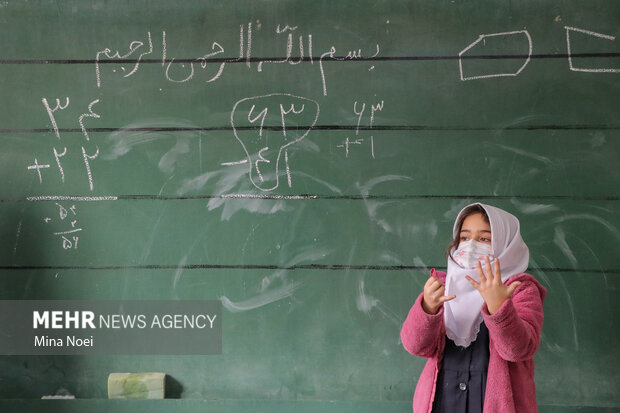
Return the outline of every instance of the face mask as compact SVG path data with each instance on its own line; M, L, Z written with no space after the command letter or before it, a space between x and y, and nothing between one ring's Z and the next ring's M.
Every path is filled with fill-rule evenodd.
M473 269L477 268L477 264L480 260L484 262L484 258L488 256L491 262L493 262L494 258L491 245L473 240L469 240L460 243L457 249L453 252L452 256L455 262L463 269Z

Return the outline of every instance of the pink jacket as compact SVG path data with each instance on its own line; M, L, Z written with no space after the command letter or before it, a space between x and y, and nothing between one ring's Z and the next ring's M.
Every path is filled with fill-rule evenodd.
M494 315L490 315L485 303L482 308L484 321L489 331L490 351L484 406L484 413L530 413L537 412L534 378L534 364L533 357L539 346L543 320L543 303L546 291L534 277L528 274L519 274L508 279L506 285L518 280L522 283ZM413 405L413 413L431 413L438 372L445 346L445 330L443 308L435 315L428 315L422 308L423 292L417 299L410 311L401 331L401 339L404 347L410 354L428 358L415 390ZM446 274L433 269L430 274L445 283Z

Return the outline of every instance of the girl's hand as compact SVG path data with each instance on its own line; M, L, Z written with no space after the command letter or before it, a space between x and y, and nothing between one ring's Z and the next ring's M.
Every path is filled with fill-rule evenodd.
M444 302L454 299L457 296L453 295L448 297L444 296L445 290L444 284L435 277L431 276L424 285L424 292L422 306L426 313L434 315L437 313Z
M509 298L522 282L514 282L507 286L502 282L501 277L500 266L499 259L495 258L494 269L491 268L491 264L489 258L485 256L485 264L486 276L479 261L478 264L478 273L479 283L467 276L468 281L476 288L486 303L490 314L495 314L499 309L505 300Z

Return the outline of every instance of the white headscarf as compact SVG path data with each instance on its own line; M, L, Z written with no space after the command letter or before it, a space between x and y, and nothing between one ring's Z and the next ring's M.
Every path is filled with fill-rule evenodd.
M468 275L475 280L478 280L477 270L463 269L450 258L448 258L445 296L456 295L455 299L444 303L444 317L446 329L446 335L458 345L467 348L477 337L483 319L481 309L484 301L481 295L469 282L464 276ZM457 237L459 230L457 223L464 210L472 205L480 205L488 215L490 223L493 255L500 260L502 282L515 275L522 273L527 269L529 260L529 251L520 234L520 227L518 219L513 215L496 207L475 203L463 208L458 215L453 228L453 236Z

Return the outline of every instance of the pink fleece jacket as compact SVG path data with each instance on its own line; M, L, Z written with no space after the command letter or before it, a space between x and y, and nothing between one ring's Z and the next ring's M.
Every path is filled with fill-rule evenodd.
M506 300L496 314L490 315L485 303L482 308L484 321L489 331L490 353L483 413L537 413L534 378L534 364L533 357L539 346L543 320L543 303L546 291L534 277L528 274L520 274L509 278L506 285L516 281L522 282L510 299ZM435 315L428 315L421 306L423 292L417 299L410 311L401 331L401 339L404 347L410 354L428 358L415 390L413 405L413 413L431 413L437 377L445 346L445 330L443 308ZM445 283L446 274L433 269L430 274Z

